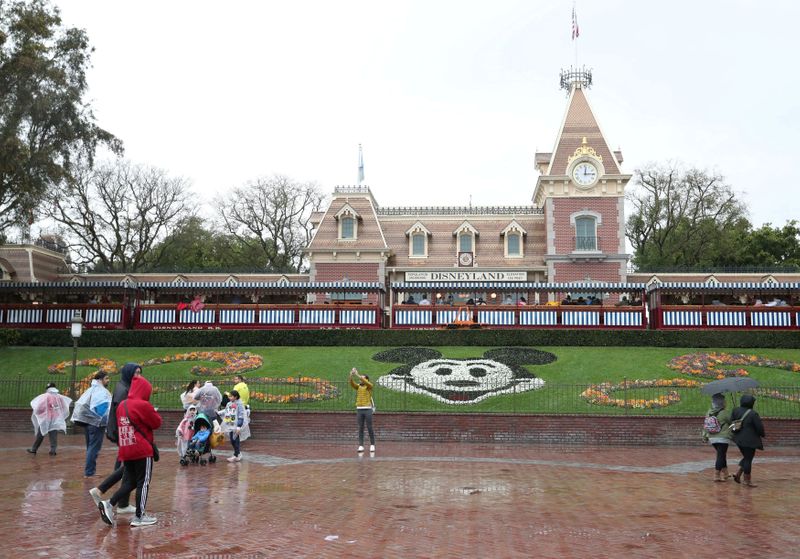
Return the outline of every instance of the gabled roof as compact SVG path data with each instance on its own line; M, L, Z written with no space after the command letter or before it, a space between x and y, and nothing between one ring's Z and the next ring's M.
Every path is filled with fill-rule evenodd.
M621 174L617 158L610 148L594 116L582 87L574 87L571 92L565 117L563 121L546 175L565 175L567 171L568 160L582 144L582 140L586 137L586 145L594 149L602 159L602 163L607 174Z
M515 231L527 236L527 232L516 220L512 220L502 231L501 229L500 235L503 236L510 232Z
M430 232L421 221L418 221L405 231L405 235L408 236L413 233L418 232L423 232L428 236L432 236L431 230Z
M468 232L476 236L480 235L479 234L478 230L467 221L465 220L453 231L453 235L455 236L463 232Z
M361 219L361 215L348 203L345 203L341 208L335 215L335 218L338 219L343 215L349 215L357 219Z

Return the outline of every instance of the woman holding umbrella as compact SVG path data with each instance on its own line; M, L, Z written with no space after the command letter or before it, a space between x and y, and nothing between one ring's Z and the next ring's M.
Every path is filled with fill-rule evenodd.
M734 435L734 439L743 457L739 464L739 470L732 476L735 482L740 483L743 475L745 486L755 487L751 479L751 472L752 462L757 449L763 450L762 438L765 434L763 424L758 413L753 410L756 397L746 394L741 397L740 406L733 410L731 417L732 421L741 420L741 428Z
M733 442L733 433L730 429L731 419L731 411L726 409L725 396L721 393L715 393L711 399L712 405L706 415L704 426L704 439L713 446L716 452L715 471L714 482L724 482L729 479L726 456L729 445Z

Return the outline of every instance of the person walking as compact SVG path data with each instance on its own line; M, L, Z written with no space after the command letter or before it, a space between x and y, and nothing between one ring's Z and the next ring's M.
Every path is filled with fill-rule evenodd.
M127 398L133 378L142 375L142 370L140 365L136 363L127 363L120 370L120 379L115 386L109 411L109 415L106 430L106 437L118 446L117 408L121 402ZM115 485L121 481L125 473L125 469L119 459L116 460L113 472L98 485L89 491L96 508L100 504L103 494L107 492ZM127 514L135 512L135 507L130 505L127 495L118 502L117 514Z
M366 424L370 440L370 452L375 452L375 441L372 418L374 409L373 390L373 385L370 381L368 375L359 375L358 370L354 368L350 370L349 382L352 388L356 390L356 401L357 417L359 433L359 441L358 452L364 452L364 428Z
M720 393L712 395L711 407L708 411L704 423L704 439L716 450L715 473L714 482L726 482L729 477L727 466L727 453L729 445L733 442L733 433L730 429L731 421L731 411L726 409L725 396Z
M741 483L743 475L744 486L756 487L751 478L752 463L757 449L763 450L763 444L762 439L765 435L764 427L759 415L753 408L756 400L754 396L745 393L740 400L740 406L733 410L731 417L732 423L741 419L741 428L734 433L734 439L743 457L739 464L739 469L733 476L735 483Z
M83 427L85 436L86 456L84 471L84 477L88 478L94 476L96 472L96 463L97 457L102 447L112 396L107 388L110 378L107 373L101 371L94 376L90 386L77 401L74 408L71 421L75 424Z
M49 454L54 457L57 453L57 445L58 431L66 432L66 420L72 400L68 397L60 394L54 383L50 382L47 386L45 392L32 400L31 405L33 412L31 417L36 437L32 447L27 449L28 453L35 455L43 441L46 434L49 438L50 448Z
M149 401L152 391L152 386L143 376L136 376L132 380L127 399L121 402L117 409L117 419L119 448L118 458L123 464L125 471L121 485L110 499L101 501L98 506L102 520L109 525L114 525L114 516L113 507L123 499L128 497L132 490L136 488L136 507L135 516L129 524L133 527L152 525L158 522L156 518L146 514L146 506L153 468L153 463L157 456L157 452L154 442L154 433L161 425L162 419Z

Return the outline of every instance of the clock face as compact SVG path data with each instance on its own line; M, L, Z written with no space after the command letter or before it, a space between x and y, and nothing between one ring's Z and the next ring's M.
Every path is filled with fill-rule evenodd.
M572 177L575 183L581 186L587 186L593 184L598 179L598 172L596 167L592 163L586 162L580 162L574 169L572 173Z
M473 261L472 253L468 252L463 252L459 254L459 264L462 266L471 266Z

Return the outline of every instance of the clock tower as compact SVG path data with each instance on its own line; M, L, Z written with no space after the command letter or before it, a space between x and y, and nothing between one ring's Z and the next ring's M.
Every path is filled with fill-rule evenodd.
M625 282L628 257L625 248L625 227L624 202L625 188L632 175L622 173L621 166L623 159L620 151L612 151L594 116L586 96L592 80L591 71L584 69L570 69L561 73L561 86L568 91L567 109L552 153L535 153L535 161L539 175L533 196L533 203L544 210L546 234L546 253L544 258L549 282Z

